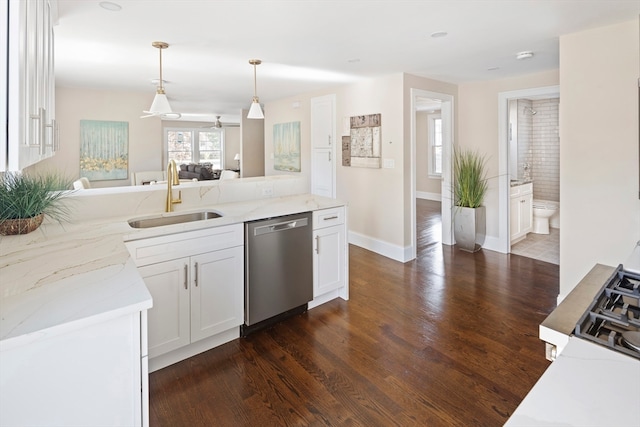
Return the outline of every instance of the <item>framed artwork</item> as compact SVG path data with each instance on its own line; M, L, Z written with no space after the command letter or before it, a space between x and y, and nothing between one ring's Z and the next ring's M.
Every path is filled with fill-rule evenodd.
M273 126L274 162L274 169L280 171L297 172L301 172L300 145L301 147L300 121L287 123L277 124Z
M128 179L128 122L80 120L80 177L86 177L90 181L113 180Z
M343 153L342 165L345 166L375 168L381 168L381 114L370 114L372 115L354 116L350 118L350 135L342 137L342 155Z

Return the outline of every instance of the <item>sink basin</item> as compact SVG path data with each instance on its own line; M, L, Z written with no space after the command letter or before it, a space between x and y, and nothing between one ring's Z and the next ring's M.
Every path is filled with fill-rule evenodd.
M216 211L203 211L201 212L196 212L192 213L162 216L140 219L133 219L128 222L132 228L147 228L191 222L217 218L224 216Z

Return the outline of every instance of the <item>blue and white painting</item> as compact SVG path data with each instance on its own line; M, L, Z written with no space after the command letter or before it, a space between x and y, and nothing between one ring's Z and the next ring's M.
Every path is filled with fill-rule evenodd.
M128 122L80 120L80 177L85 177L91 181L114 180L128 179Z
M300 121L278 124L274 124L273 129L274 157L274 169L280 171L297 172L301 172L300 146L301 148Z

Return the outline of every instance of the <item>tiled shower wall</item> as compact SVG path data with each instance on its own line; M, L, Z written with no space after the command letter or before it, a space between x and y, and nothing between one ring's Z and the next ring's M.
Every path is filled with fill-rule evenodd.
M538 112L532 119L533 123L532 130L532 152L533 156L532 171L532 176L534 184L534 198L559 202L559 177L560 157L559 134L559 98L536 100L532 101L532 108Z
M525 99L517 99L517 132L518 154L518 173L517 175L519 179L531 179L531 166L533 162L532 153L533 155L532 146L532 115L528 112L525 113L525 108L532 108L532 101ZM525 164L529 164L529 172L524 172Z
M523 168L525 162L530 164L530 177L533 181L534 199L550 200L559 202L559 124L558 120L559 98L539 100L528 100L524 99L518 100L518 177L523 178L525 174ZM524 111L525 107L529 107L538 112L534 115Z

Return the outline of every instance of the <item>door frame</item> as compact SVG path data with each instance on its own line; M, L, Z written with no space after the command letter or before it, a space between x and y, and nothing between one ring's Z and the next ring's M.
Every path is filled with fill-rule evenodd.
M443 139L443 166L441 188L442 243L448 245L454 244L452 229L452 216L453 200L451 191L452 185L452 174L451 155L454 142L454 95L419 89L410 88L411 106L411 122L410 126L411 132L410 190L411 202L411 245L408 249L406 260L416 259L417 253L416 195L416 124L417 102L418 97L430 98L442 101L441 108Z
M509 153L508 128L509 124L508 119L508 102L511 100L531 97L541 99L556 97L560 97L560 86L557 85L502 92L498 92L498 124L499 156L498 189L499 195L498 226L498 248L494 249L503 253L511 253L510 232L510 208L509 204L510 196Z

